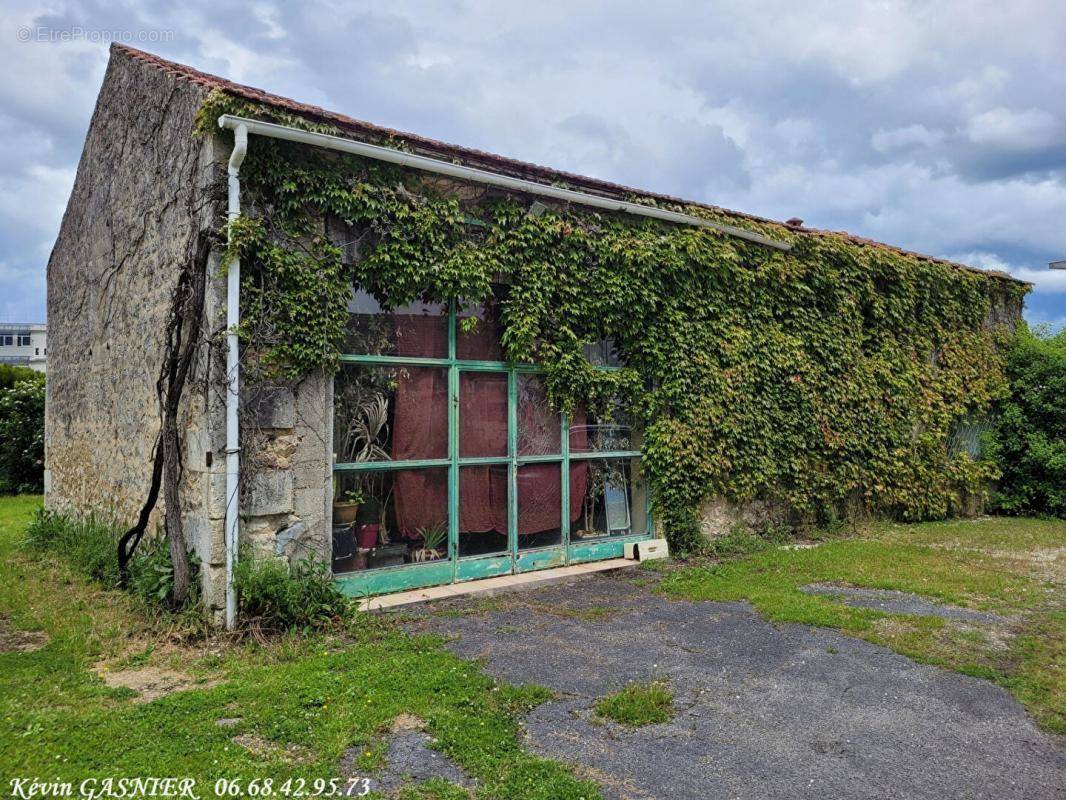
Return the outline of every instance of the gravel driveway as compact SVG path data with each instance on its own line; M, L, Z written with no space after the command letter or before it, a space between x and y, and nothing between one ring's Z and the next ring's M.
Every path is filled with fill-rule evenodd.
M1066 797L1066 743L1041 731L1007 692L986 681L919 664L883 648L832 631L797 625L771 625L745 604L673 601L652 593L648 573L627 572L592 576L494 598L449 600L422 608L409 627L454 637L448 647L464 657L484 659L488 672L511 683L537 683L557 691L557 698L536 708L524 721L529 749L575 765L577 772L598 782L605 797L670 799L767 798L983 798L1031 800ZM672 722L633 729L595 719L592 709L597 699L630 681L666 680L675 688L676 714Z

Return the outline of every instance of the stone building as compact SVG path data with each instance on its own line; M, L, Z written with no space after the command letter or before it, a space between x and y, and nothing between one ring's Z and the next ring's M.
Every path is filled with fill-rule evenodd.
M355 290L348 308L354 333L385 323L385 346L354 351L346 363L362 373L315 374L294 386L258 387L236 397L246 430L238 443L227 439L227 402L232 396L224 346L228 292L217 245L206 253L202 338L178 413L181 441L180 514L188 541L200 558L204 601L220 617L226 604L227 512L242 541L259 553L294 559L312 556L330 560L343 586L354 594L430 585L622 555L624 544L654 536L637 435L622 423L572 418L567 425L546 412L537 374L507 364L500 355L491 302L475 311L485 322L474 337L457 330L456 306L419 304L403 309L381 309L367 293ZM537 202L573 202L715 228L776 247L773 240L743 228L746 215L736 214L737 228L629 202L635 195L665 203L679 201L386 129L217 78L124 46L114 45L66 211L48 267L49 373L47 388L46 494L48 507L71 513L103 512L123 521L135 519L147 495L161 418L157 386L166 345L167 325L180 270L227 215L227 165L232 151L219 137L193 135L198 113L211 92L220 91L341 132L346 142L374 142L388 137L416 160L409 168L436 171L461 185L486 181ZM720 502L708 506L704 522L712 533L742 516L773 511L731 508ZM608 341L587 348L589 359L609 370L615 356ZM240 450L239 491L227 490L227 460ZM373 429L377 451L348 430L355 420ZM288 136L293 128L247 129L252 148L261 136ZM1018 319L1020 308L1000 309L1006 320ZM309 146L338 146L311 136ZM990 281L1010 281L1007 275L987 274ZM375 438L387 425L388 440Z

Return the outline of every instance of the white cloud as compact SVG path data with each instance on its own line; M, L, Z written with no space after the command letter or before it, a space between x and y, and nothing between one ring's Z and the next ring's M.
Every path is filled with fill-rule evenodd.
M1019 279L1034 285L1034 291L1044 295L1055 294L1066 294L1066 270L1052 270L1045 265L1012 265L996 253L974 251L967 253L946 256L951 260L980 268L1007 272Z
M967 134L970 140L978 144L1010 148L1033 148L1051 145L1062 133L1062 126L1050 112L1040 109L1030 109L1015 111L1002 107L998 107L979 114L970 119L967 125Z
M913 124L903 127L895 128L890 130L878 129L871 138L871 144L877 152L886 153L894 150L916 146L928 148L939 144L944 141L946 135L944 131L936 129L931 130L920 124Z
M569 170L778 218L798 216L815 226L847 230L927 253L996 254L1011 271L1032 270L1043 315L1066 316L1066 295L1042 265L1066 254L1066 70L1062 70L1062 42L1066 40L1066 7L1056 0L974 0L965 6L877 0L796 2L753 0L573 2L569 0L434 5L414 0L314 0L298 5L266 0L235 9L213 2L62 0L11 0L0 13L0 25L10 31L47 13L50 24L122 29L173 29L175 41L149 49L193 66L372 121ZM43 272L107 57L103 45L21 45L13 35L0 40L0 56L10 68L0 77L0 133L7 145L0 162L0 251L10 289L0 310L43 308Z

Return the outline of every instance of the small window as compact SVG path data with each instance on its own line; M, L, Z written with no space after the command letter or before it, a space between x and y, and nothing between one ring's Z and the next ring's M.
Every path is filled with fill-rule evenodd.
M38 356L40 355L40 348L35 348L35 355Z
M608 366L615 367L623 365L621 357L612 339L605 339L592 343L587 343L584 347L584 354L593 365L600 366Z
M13 337L10 335L7 335L0 337L2 340L0 343L5 346L11 346L13 343Z

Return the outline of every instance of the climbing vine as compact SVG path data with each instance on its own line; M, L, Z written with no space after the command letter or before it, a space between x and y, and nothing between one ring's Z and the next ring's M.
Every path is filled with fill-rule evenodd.
M855 510L914 519L952 515L995 476L994 464L949 449L951 428L962 416L986 414L1006 389L998 328L985 324L995 306L1019 301L1025 286L881 247L862 247L842 236L798 232L770 224L739 223L793 244L787 253L705 229L557 205L538 215L528 213L529 199L461 184L359 158L257 137L242 168L243 203L252 211L233 225L229 256L241 255L246 331L258 331L252 344L272 368L293 379L318 368L335 369L345 333L347 297L354 282L387 307L423 300L474 303L487 299L501 275L510 288L502 306L503 346L509 359L543 364L550 399L564 410L579 404L605 409L619 397L642 424L644 461L655 509L675 545L687 550L698 541L698 508L707 497L770 501L788 509L795 523L820 522ZM222 112L337 132L215 92L201 111L201 127L207 130ZM583 344L612 338L627 367L613 372L596 371L583 355ZM739 224L707 208L685 208L685 212Z

